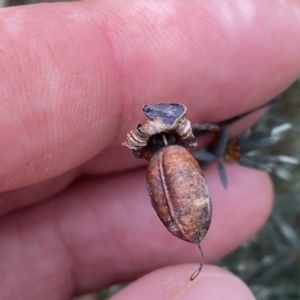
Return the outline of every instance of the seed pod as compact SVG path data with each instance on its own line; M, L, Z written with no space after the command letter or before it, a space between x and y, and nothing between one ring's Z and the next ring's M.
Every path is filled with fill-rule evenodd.
M192 129L190 121L185 116L186 108L183 104L169 103L160 103L152 105L144 105L143 110L148 118L151 119L142 124L138 124L135 130L132 130L127 136L123 144L132 150L135 157L140 158L144 158L149 161L147 176L147 186L152 205L158 216L169 231L174 235L179 238L197 245L201 254L201 261L200 266L192 275L189 279L194 280L200 272L204 263L204 257L201 248L200 243L206 234L210 226L212 209L209 190L198 163L186 149L197 145ZM205 124L205 129L209 128Z
M199 245L206 234L210 226L212 209L210 193L203 175L198 163L188 151L182 147L177 145L173 145L164 147L152 156L148 166L147 177L147 186L152 204L158 216L169 231L177 237L186 241Z

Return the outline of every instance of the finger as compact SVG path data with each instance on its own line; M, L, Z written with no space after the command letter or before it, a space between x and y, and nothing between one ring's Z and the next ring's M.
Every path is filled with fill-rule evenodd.
M128 168L136 168L139 166L146 165L146 161L138 159L134 159L131 151L127 151L127 156L122 155L123 148L118 147L110 147L101 152L100 154L83 165L59 176L52 178L48 180L21 188L0 193L0 200L1 204L0 209L0 215L1 215L19 208L28 206L42 200L54 195L66 188L75 178L82 176L82 174L90 176L101 175L108 173L119 172L126 170L128 171ZM199 149L212 140L213 136L206 136L200 140L198 138L198 146L192 150ZM241 129L241 121L229 130L236 135ZM122 158L117 165L113 166L109 160L113 156L122 157ZM242 127L249 122L248 117L246 120L242 120ZM132 161L136 161L133 164Z
M128 130L141 120L140 108L142 104L165 101L182 102L188 106L192 121L218 121L240 113L276 95L297 77L300 67L298 55L300 49L299 36L299 3L291 0L291 5L286 5L281 1L258 1L250 6L239 6L230 2L222 2L222 6L211 3L204 5L195 1L140 1L135 0L127 1L125 5L120 1L81 2L48 4L2 9L0 15L2 32L0 60L3 71L1 75L2 102L0 134L1 138L1 187L2 191L42 181L63 173L86 161L109 145L119 145ZM119 159L110 158L114 161L113 167L119 164Z
M0 290L15 294L15 284L7 278L19 279L18 292L30 290L28 298L33 299L40 295L52 295L57 289L62 295L86 293L114 283L132 280L150 271L167 265L188 262L200 262L200 255L196 246L177 239L163 227L151 206L145 188L144 171L137 171L130 174L124 174L108 178L80 182L72 188L51 200L22 211L11 214L2 220L0 228L0 265L2 271L0 275ZM208 169L207 180L212 191L213 207L214 213L210 230L202 243L202 246L207 263L231 251L253 235L264 223L270 210L272 196L269 179L264 173L235 166L228 166L229 189L225 192L219 180L216 169ZM259 191L254 196L252 191Z
M205 300L217 300L221 299L226 300L255 300L255 298L248 287L239 279L229 272L214 266L205 266L197 279L191 283L189 280L189 275L196 266L192 265L178 265L170 267L157 270L139 279L126 287L109 299L113 300L142 299L158 299L156 300L165 299L188 300L198 299Z
M77 169L74 169L70 171L61 175L42 182L21 188L8 191L0 193L0 216L13 211L17 209L26 207L55 195L69 186L73 180L77 177L79 173Z

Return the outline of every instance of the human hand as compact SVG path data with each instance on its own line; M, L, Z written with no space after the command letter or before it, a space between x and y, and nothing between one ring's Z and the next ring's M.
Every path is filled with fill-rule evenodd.
M110 0L36 5L1 10L1 101L0 134L1 138L0 251L0 299L65 299L99 289L111 284L135 279L153 270L158 270L140 279L113 297L115 299L195 299L195 295L204 299L251 299L251 294L237 278L216 267L205 266L198 278L191 283L188 278L198 266L199 254L196 246L176 239L166 231L150 205L145 186L145 162L132 157L130 151L120 145L129 130L137 123L146 120L141 111L142 104L171 101L187 105L189 119L193 122L218 122L246 111L274 97L295 80L300 71L300 5L298 1L221 2L183 1L122 1ZM201 245L208 263L228 253L255 234L265 221L270 211L272 195L270 181L264 173L228 164L229 189L225 191L221 184L215 167L208 168L205 174L212 193L213 217L211 229ZM235 134L243 131L250 123L248 118L233 128ZM166 265L186 263L160 269Z

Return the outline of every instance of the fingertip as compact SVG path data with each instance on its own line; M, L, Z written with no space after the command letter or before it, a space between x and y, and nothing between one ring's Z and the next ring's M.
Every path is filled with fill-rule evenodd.
M215 266L206 265L199 276L193 281L189 281L189 276L197 266L193 264L187 264L185 265L179 265L163 268L150 273L132 283L111 298L112 300L141 299L158 299L174 299L178 300L199 299L199 297L204 300L206 299L211 300L217 299L230 300L254 300L255 298L249 288L238 278L227 271Z

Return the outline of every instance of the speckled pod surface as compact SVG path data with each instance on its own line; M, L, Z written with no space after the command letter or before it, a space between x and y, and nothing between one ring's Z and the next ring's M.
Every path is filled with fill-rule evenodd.
M211 220L212 208L210 193L206 182L198 163L190 153L182 147L177 145L173 145L164 147L153 155L149 163L147 173L147 187L151 202L157 214L167 229L174 235L179 238L192 243L199 244L206 234L209 228Z

